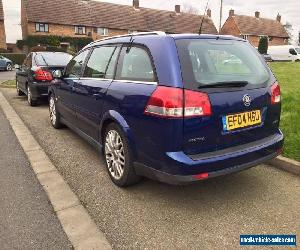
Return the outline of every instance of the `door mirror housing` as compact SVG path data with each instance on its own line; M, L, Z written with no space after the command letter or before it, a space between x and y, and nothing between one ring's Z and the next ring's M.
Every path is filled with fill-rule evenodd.
M20 69L20 65L16 64L15 63L14 68L19 70Z
M293 55L297 55L297 52L292 48L290 48L289 51L289 53Z
M58 78L58 79L62 78L63 74L61 70L55 70L53 73L53 78Z

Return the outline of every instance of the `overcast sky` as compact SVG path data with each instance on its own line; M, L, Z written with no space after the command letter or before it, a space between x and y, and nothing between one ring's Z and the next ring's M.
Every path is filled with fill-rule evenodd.
M300 29L300 0L224 0L223 21L224 22L228 16L228 13L231 8L234 9L236 14L253 15L255 11L261 11L261 17L263 17L275 19L279 12L282 16L282 22L284 23L288 21L293 25L295 42L297 40ZM14 42L18 39L21 39L20 12L20 6L21 0L3 0L5 16L5 23L7 39L7 42ZM176 4L184 5L187 4L199 9L202 14L205 8L206 2L205 0L150 0L140 0L140 6L145 7L170 10L173 10ZM210 0L209 6L212 10L212 17L216 27L219 28L219 16L220 0ZM133 0L104 0L108 2L131 5Z

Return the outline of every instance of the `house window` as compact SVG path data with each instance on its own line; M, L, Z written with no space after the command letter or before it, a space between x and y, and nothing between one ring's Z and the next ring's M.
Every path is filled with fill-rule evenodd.
M75 34L80 35L85 35L86 33L86 28L83 26L75 26Z
M247 35L242 35L242 37L244 40L248 40L249 38L249 36Z
M36 23L36 32L49 32L49 25L45 23Z
M101 36L108 36L108 28L97 28L97 34Z

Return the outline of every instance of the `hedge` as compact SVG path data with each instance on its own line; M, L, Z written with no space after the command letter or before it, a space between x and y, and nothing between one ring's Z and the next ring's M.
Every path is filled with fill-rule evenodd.
M86 45L93 41L93 39L89 37L67 37L69 36L63 37L65 36L48 35L46 36L44 35L32 36L33 35L29 36L24 40L18 40L17 43L17 47L21 49L22 49L24 45L26 45L31 48L38 45L45 46L43 45L55 47L59 46L62 42L68 43L78 51Z
M1 55L9 59L14 63L12 64L16 64L21 65L25 59L26 58L26 54L18 53L1 53L0 55Z

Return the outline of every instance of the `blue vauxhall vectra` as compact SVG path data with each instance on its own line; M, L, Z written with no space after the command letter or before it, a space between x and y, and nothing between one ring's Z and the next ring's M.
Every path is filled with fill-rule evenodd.
M115 37L91 43L83 49L70 61L64 72L58 70L53 73L55 79L49 88L49 105L51 124L56 128L66 125L86 139L104 153L108 172L113 182L119 186L126 186L136 183L143 176L173 184L189 183L247 169L274 158L281 152L283 145L283 135L279 128L281 105L280 87L264 60L248 42L242 39L228 36L183 34L179 35L167 35L161 32L154 32Z

